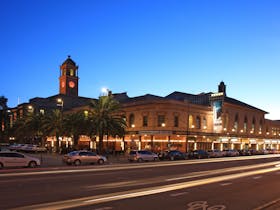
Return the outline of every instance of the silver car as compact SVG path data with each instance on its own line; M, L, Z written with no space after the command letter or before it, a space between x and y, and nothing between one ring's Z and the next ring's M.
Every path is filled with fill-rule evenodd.
M37 158L31 157L27 155L20 153L16 152L2 151L4 152L0 152L0 168L9 167L29 167L33 168L39 166L41 164L39 159Z
M100 164L100 165L105 163L106 161L107 163L107 158L103 156L99 155L94 152L83 150L79 150L81 151L74 151L67 154L63 156L62 161L69 165L73 164L77 166L83 164L91 164L95 163Z
M135 161L139 162L148 161L155 161L159 160L159 159L158 155L152 152L145 150L140 150L136 151L130 151L128 158L129 161L131 162Z

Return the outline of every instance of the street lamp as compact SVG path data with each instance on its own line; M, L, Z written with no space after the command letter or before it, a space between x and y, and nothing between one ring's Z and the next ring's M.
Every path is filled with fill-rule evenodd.
M109 89L105 87L104 86L101 90L102 96L108 96L109 94Z
M63 110L64 102L62 98L57 98L57 106L61 107L61 112Z

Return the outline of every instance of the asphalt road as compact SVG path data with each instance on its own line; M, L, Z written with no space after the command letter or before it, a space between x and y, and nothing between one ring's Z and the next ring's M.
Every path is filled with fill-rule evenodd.
M279 205L280 191L280 166L279 155L244 157L197 160L191 160L171 162L161 162L126 164L113 164L101 166L64 167L28 169L2 170L0 176L0 209L64 209L123 210L140 210L145 209L158 210L182 210L203 209L207 210L228 209L254 210L261 209L277 209Z

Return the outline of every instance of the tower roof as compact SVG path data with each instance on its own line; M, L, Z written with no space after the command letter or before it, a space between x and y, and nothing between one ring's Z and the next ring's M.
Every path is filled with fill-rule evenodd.
M62 65L66 64L67 66L68 64L76 66L76 63L72 60L70 55L68 55L68 58L64 61Z

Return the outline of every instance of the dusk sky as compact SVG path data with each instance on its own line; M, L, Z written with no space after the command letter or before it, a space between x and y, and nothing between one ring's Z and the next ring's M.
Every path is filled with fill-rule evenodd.
M114 93L126 92L131 97L149 94L165 96L175 91L197 94L204 92L217 92L218 84L223 80L227 86L227 95L271 113L265 117L272 119L280 119L279 79L280 75L280 1L264 0L127 0L0 0L0 55L1 73L0 94L8 98L8 106L13 107L20 103L28 102L32 97L46 97L58 94L59 90L59 67L69 54L79 67L79 96L97 98L100 94L102 87L106 87Z

